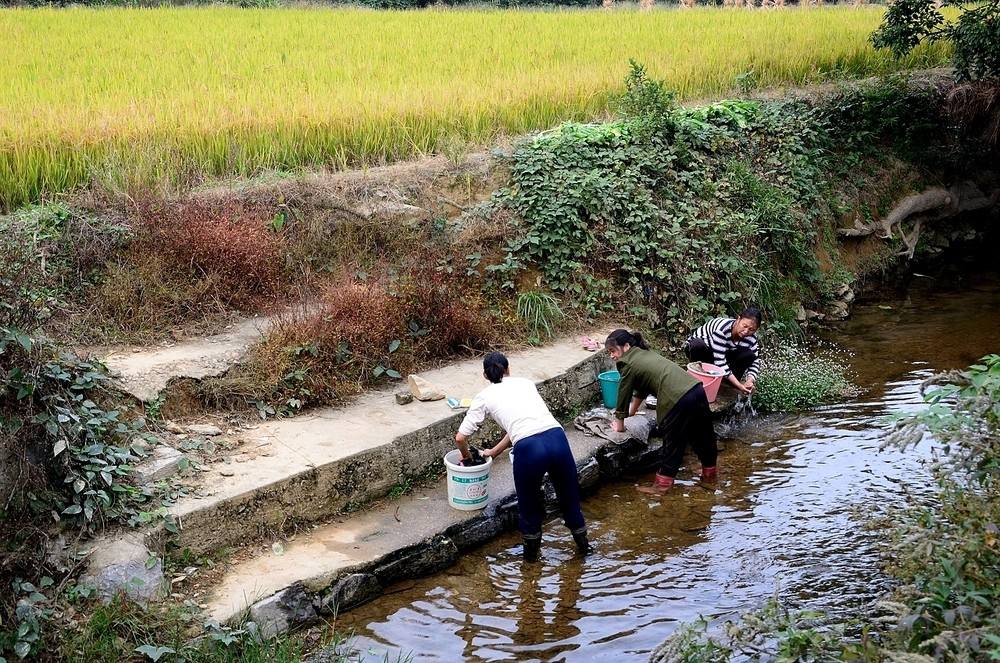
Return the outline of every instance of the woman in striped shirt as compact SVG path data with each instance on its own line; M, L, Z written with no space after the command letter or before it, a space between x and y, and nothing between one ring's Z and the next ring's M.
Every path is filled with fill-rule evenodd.
M751 394L755 388L755 383L760 369L759 346L756 333L761 323L761 311L754 307L748 307L736 318L715 318L697 329L687 342L685 352L690 361L711 363L725 371L729 383L742 393Z

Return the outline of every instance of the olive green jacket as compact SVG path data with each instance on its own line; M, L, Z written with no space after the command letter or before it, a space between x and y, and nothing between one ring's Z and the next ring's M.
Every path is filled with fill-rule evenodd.
M675 363L650 350L631 347L616 364L617 368L621 375L618 392L616 416L621 419L628 417L630 402L633 396L644 398L652 394L657 398L656 416L658 424L662 422L666 415L686 393L700 382Z

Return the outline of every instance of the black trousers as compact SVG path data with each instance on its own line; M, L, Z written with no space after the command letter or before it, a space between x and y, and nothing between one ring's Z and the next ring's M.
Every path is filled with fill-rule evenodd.
M738 379L742 380L745 374L756 358L756 353L747 348L737 348L726 353L726 360L734 376ZM699 362L714 363L714 354L710 346L702 339L695 337L690 337L685 346L685 353L690 361Z
M519 510L519 525L524 538L537 538L541 536L542 525L546 512L543 484L544 474L548 474L556 493L558 503L566 525L573 533L586 532L586 526L580 503L580 493L576 463L564 431L560 426L517 441L512 452L514 481Z
M718 453L716 437L712 422L712 415L703 386L699 384L690 389L670 410L651 435L659 435L663 437L659 474L671 477L675 477L682 463L686 448L689 444L704 467L716 467Z

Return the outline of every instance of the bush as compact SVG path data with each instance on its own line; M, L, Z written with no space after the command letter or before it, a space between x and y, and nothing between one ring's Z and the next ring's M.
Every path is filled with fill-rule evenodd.
M181 202L140 203L128 243L122 242L91 277L92 286L76 296L82 310L67 323L69 334L83 342L143 342L166 335L171 328L187 323L202 323L237 312L257 313L272 307L291 286L286 265L287 246L283 230L275 230L272 214L256 208L226 203Z
M897 599L899 627L891 639L892 647L932 657L936 661L984 661L1000 659L1000 528L1000 355L989 355L965 371L949 373L931 380L922 387L929 407L917 416L904 420L889 442L905 448L923 439L923 433L928 430L940 444L940 453L931 467L939 490L936 501L927 507L916 507L898 515L891 548L892 572L906 584Z
M790 412L804 409L856 394L856 387L848 380L844 360L831 349L811 351L794 345L782 345L762 357L763 365L752 400L755 407L764 412Z
M96 219L59 204L28 207L8 216L0 216L0 325L32 333L68 304L68 300L79 297L79 291L93 280L95 274L129 239L129 229L113 219Z
M503 287L513 288L521 273L537 269L547 287L592 317L606 312L616 298L629 300L645 322L679 336L688 332L699 320L739 308L743 302L756 301L773 313L788 314L811 283L820 280L814 254L827 198L816 119L805 106L729 100L697 109L679 109L662 83L648 79L642 67L634 63L620 105L622 120L598 125L567 124L520 144L511 156L510 183L494 200L494 213L514 220L503 261L489 268Z
M890 48L898 58L908 54L923 41L934 42L940 41L951 42L956 73L959 79L984 79L1000 77L1000 0L982 0L972 3L952 1L940 2L933 0L897 0L889 5L881 26L872 34L872 43L878 48ZM957 8L946 17L945 6Z
M485 350L502 335L505 326L487 307L480 294L466 287L461 280L429 267L425 261L422 266L413 266L406 277L365 275L364 281L348 274L326 288L316 303L280 317L266 338L252 349L247 359L225 376L204 381L199 388L204 399L212 406L237 407L251 401L263 417L277 414L288 415L306 406L341 402L365 388L388 379L397 380L420 364L474 350Z
M102 404L115 398L109 387L109 377L101 365L57 352L52 343L41 337L32 337L11 328L0 328L0 540L0 585L13 588L13 592L0 594L0 627L13 625L15 630L5 633L0 629L0 658L7 645L20 659L43 646L40 636L43 622L49 618L48 597L22 578L37 578L41 589L52 585L53 577L42 575L51 563L47 558L51 523L63 529L93 532L108 524L149 522L163 510L150 507L156 499L152 493L133 485L130 466L141 458L152 439L147 439L143 419L133 419Z
M266 302L272 301L285 287L285 243L281 232L273 229L270 216L232 204L214 205L190 201L176 207L154 207L141 214L139 224L141 236L134 244L135 263L149 255L161 255L174 267L191 278L214 280L217 297L228 305L241 310L251 310Z

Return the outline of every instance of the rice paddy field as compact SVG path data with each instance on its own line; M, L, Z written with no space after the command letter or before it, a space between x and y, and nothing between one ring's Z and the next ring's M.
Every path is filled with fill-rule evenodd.
M687 10L433 10L398 12L337 8L244 9L221 7L129 9L0 9L0 209L8 209L91 183L118 189L186 187L208 179L305 168L333 168L385 162L433 152L456 142L487 144L500 137L603 114L622 83L631 57L645 64L652 76L666 79L682 99L709 97L733 90L737 76L751 70L759 86L797 84L943 64L949 55L942 48L923 48L901 62L871 48L867 37L881 20L882 8L833 6L757 10L710 8Z

